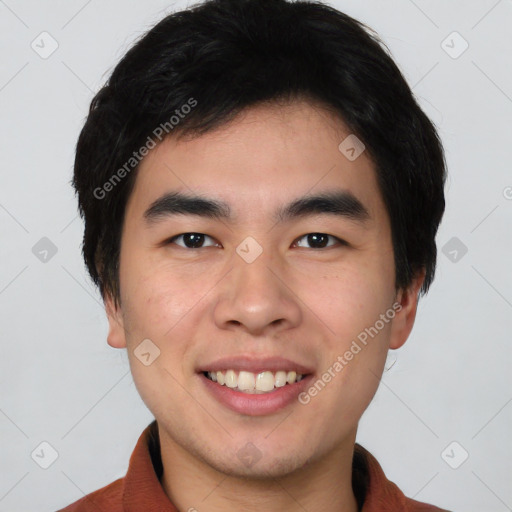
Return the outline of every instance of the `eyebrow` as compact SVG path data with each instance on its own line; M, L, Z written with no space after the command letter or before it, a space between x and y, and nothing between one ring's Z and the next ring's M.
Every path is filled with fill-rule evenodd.
M368 210L351 192L344 190L336 190L315 195L303 196L277 209L274 215L274 221L281 223L288 222L294 219L320 214L327 214L337 216L361 223L367 221L370 217ZM169 192L156 199L144 213L143 217L149 226L176 215L190 215L219 220L233 221L232 211L228 204L220 200L185 194L178 192Z

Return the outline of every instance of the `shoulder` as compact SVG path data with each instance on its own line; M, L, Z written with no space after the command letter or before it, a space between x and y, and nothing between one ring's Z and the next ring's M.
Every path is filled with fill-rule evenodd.
M387 478L382 468L375 457L367 450L357 443L355 445L353 463L353 485L356 496L359 494L358 502L362 504L361 512L450 512L450 511L406 497L396 484Z
M452 512L445 509L443 509L436 506L417 501L410 498L405 498L406 506L405 510L408 512Z
M103 510L110 512L123 512L122 499L124 483L124 478L120 478L112 483L89 494L60 510L57 512L96 512Z

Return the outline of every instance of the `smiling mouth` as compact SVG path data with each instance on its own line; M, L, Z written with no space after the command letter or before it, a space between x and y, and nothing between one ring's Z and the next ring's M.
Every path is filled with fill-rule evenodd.
M236 371L232 369L222 371L215 371L211 372L207 371L202 372L205 377L221 386L225 386L239 392L249 394L260 394L271 393L282 387L300 382L307 374L301 374L294 371L279 371L275 372L269 371L264 371L256 373L245 371Z

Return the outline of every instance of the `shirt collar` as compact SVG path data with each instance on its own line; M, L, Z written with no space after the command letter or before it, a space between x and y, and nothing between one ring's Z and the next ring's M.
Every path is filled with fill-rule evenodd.
M124 480L123 498L123 508L125 512L140 512L140 510L157 510L161 512L179 512L166 495L159 480L162 474L162 467L157 422L153 421L144 431L141 435L131 456L127 473Z
M162 474L162 466L157 422L153 421L142 433L131 456L127 473L124 480L123 499L123 507L126 512L138 512L142 509L164 512L179 512L166 495L160 482ZM376 459L364 448L356 442L354 450L352 484L361 512L384 512L402 510L406 505L406 498L394 483L388 480Z

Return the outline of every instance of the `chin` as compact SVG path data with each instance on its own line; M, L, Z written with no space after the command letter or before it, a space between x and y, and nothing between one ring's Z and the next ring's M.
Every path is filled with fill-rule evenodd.
M262 454L260 459L251 463L240 461L237 456L236 460L218 461L210 463L216 470L228 476L236 478L259 481L266 481L284 477L292 474L298 471L305 466L307 462L302 453L299 458L296 454L284 454L280 456L273 455L271 458Z

